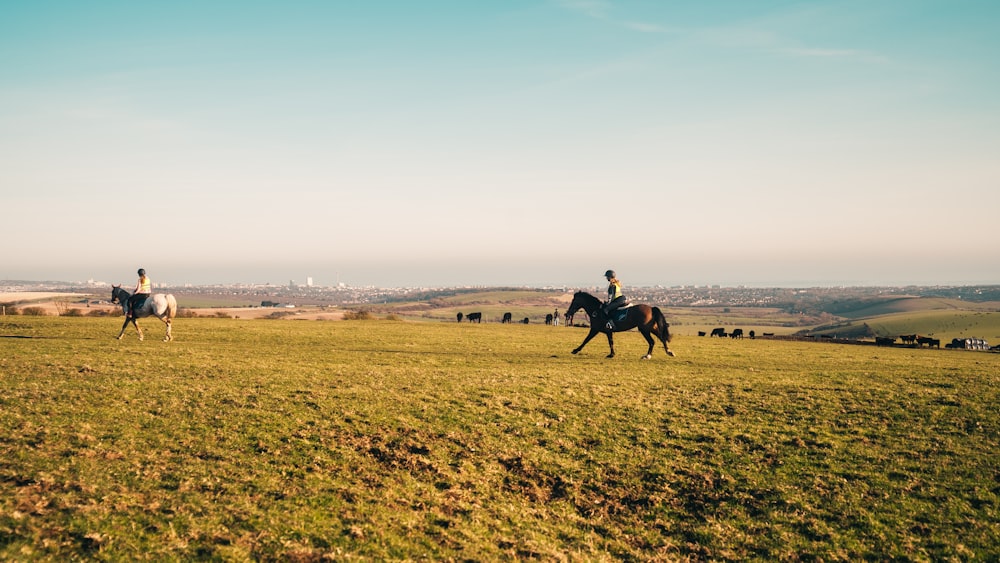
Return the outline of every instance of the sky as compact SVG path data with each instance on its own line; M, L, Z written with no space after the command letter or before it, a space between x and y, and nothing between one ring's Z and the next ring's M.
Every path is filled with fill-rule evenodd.
M985 0L670 1L666 0L340 1L173 0L169 2L0 0L0 279L134 282L138 266L161 284L287 283L395 287L476 285L497 286L601 285L605 269L615 269L626 286L713 284L761 286L1000 284L1000 2Z

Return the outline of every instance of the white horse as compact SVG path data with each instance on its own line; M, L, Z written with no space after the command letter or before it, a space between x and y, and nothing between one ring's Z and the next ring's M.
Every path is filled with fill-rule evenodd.
M140 342L144 338L142 330L136 322L136 318L155 316L166 324L166 333L164 341L172 341L171 328L171 322L177 311L177 304L175 298L172 294L153 294L139 307L134 310L131 318L128 314L128 304L131 294L119 286L113 285L111 303L121 303L125 319L117 339L121 340L130 321L138 332Z

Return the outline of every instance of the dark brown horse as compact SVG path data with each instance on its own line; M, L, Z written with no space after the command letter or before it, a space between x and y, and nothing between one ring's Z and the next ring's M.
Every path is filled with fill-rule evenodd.
M589 333L581 345L572 351L573 355L579 353L587 343L599 333L607 334L610 350L610 354L606 357L611 358L615 356L612 333L631 330L636 327L649 344L648 352L642 359L651 359L655 342L651 334L655 334L662 343L668 356L674 356L673 352L669 350L667 344L673 338L669 332L669 324L658 307L640 304L629 307L625 319L615 322L613 331L606 328L606 318L595 319L594 314L599 311L603 303L596 297L584 292L576 292L566 314L571 317L578 309L584 309L590 319L591 328Z

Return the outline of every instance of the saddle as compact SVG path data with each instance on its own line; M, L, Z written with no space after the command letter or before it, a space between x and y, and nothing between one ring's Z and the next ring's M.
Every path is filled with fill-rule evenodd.
M632 303L627 303L621 307L616 309L610 313L609 317L613 322L618 323L625 320L626 316L628 315L629 309L633 306Z

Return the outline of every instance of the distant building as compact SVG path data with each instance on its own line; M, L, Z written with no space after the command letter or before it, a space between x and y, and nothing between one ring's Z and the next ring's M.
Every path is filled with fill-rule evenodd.
M306 284L307 287L313 287L313 278L311 277L307 277Z

